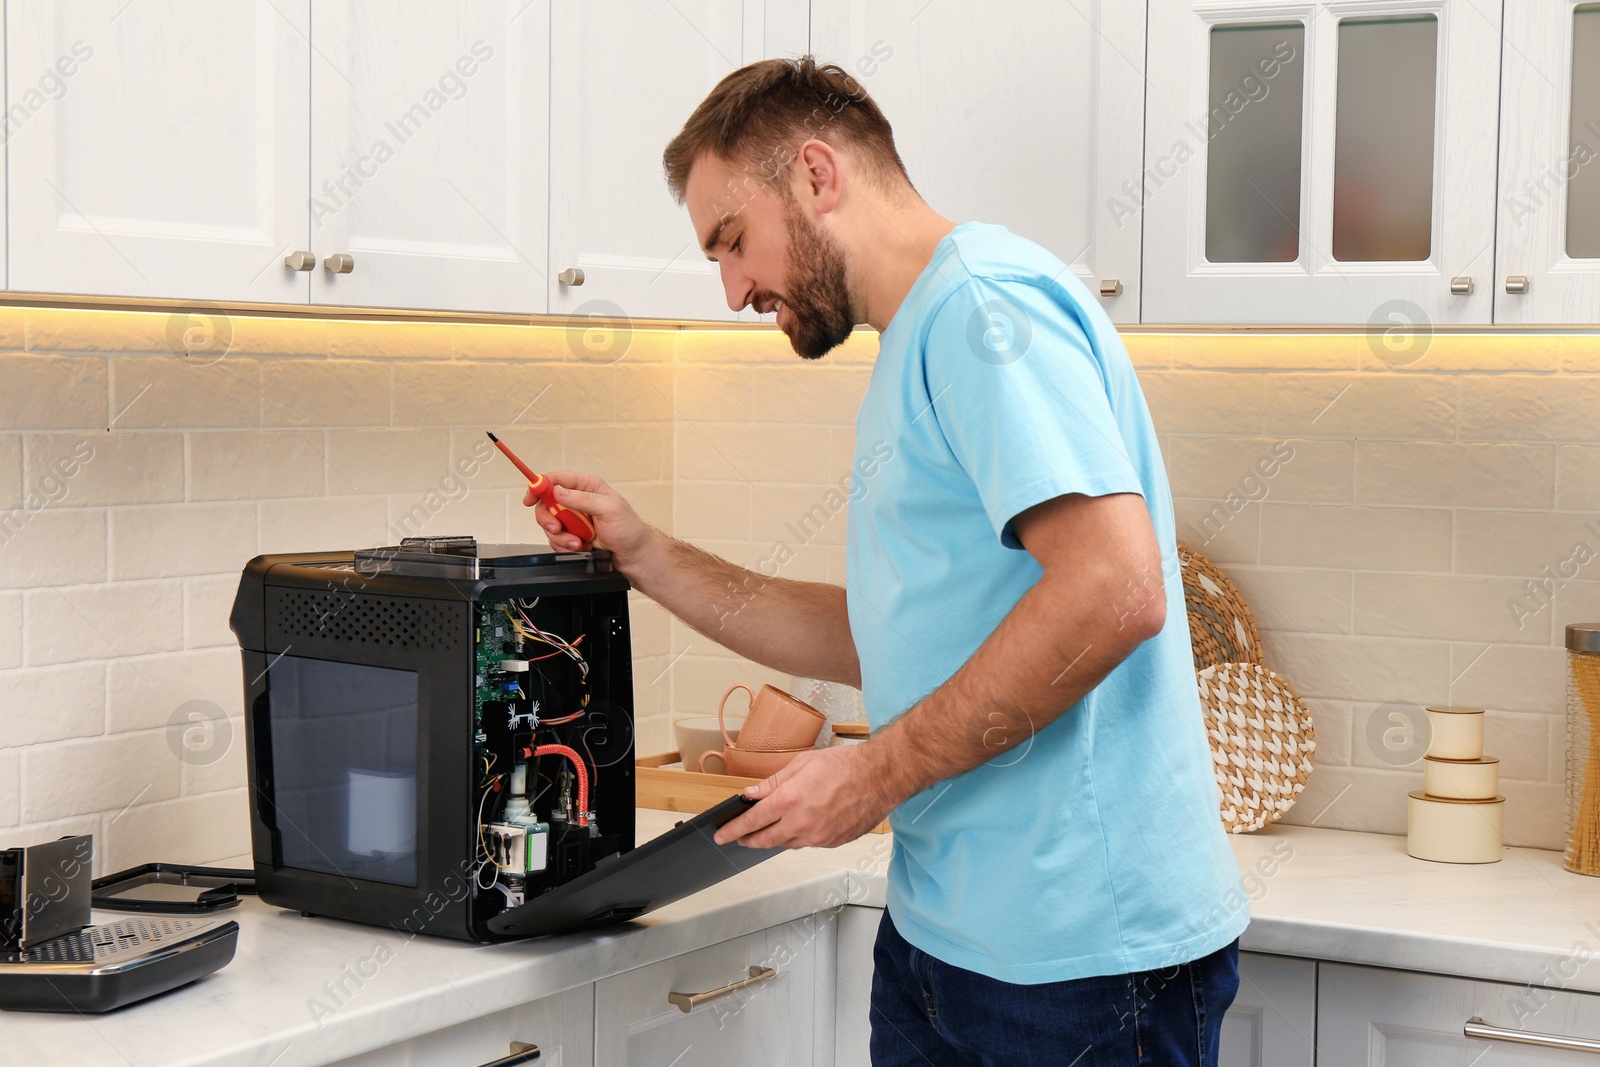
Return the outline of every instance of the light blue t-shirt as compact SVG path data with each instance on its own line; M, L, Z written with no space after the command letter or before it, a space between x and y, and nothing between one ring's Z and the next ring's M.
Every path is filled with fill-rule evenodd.
M1135 612L1144 598L1166 597L1166 623L1077 704L1031 737L995 734L996 758L908 800L890 816L895 837L887 900L897 928L911 944L950 964L1012 983L1037 983L1166 967L1208 954L1234 940L1248 923L1248 904L1224 829L1197 690L1176 550L1170 493L1149 412L1124 347L1102 309L1072 272L1046 250L997 226L967 223L943 239L886 330L857 421L856 476L847 537L848 612L860 658L865 706L875 731L918 703L964 664L1043 573L1009 527L1019 512L1065 494L1141 494L1159 541L1164 573L1130 590L1119 611Z

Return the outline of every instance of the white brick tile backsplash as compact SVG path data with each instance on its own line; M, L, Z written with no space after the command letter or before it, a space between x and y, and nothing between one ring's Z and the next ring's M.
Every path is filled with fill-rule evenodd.
M681 481L676 484L674 496L674 517L672 528L677 536L687 538L747 538L751 536L751 486L738 482L703 482Z
M188 649L213 648L217 647L237 649L236 639L229 627L228 621L240 580L238 575L223 575L214 577L198 577L185 580L183 584L184 618L184 647ZM353 545L342 544L338 547L349 548ZM241 561L241 572L245 561Z
M512 398L508 392L509 380L507 366L498 363L456 362L397 363L393 367L393 425L399 427L474 425L497 426L513 417Z
M666 473L665 455L670 441L670 429L663 425L644 423L601 426L568 426L564 434L565 469L595 474L610 483L659 479ZM524 455L525 462L533 463Z
M33 590L25 595L24 661L27 666L45 666L61 663L128 657L180 648L183 632L182 582L174 580L130 582Z
M317 359L313 360L271 360L261 363L260 388L261 423L266 427L287 426L306 428L357 426L386 426L391 424L391 369L388 363Z
M1348 766L1351 762L1352 728L1352 706L1349 702L1318 699L1305 699L1304 703L1311 714L1315 737L1314 766L1336 765Z
M1192 371L1151 371L1140 371L1138 376L1156 427L1164 433L1218 433L1234 435L1255 435L1261 433L1265 413L1265 374Z
M0 670L18 667L22 662L22 638L23 628L22 621L23 599L20 593L0 594Z
M336 496L402 492L440 487L452 474L449 458L449 430L408 428L331 430L327 432L328 484L330 493Z
M1565 810L1564 785L1501 779L1501 792L1506 798L1504 817L1504 832L1507 843L1524 847L1560 850L1565 848L1564 828Z
M93 735L101 732L104 724L106 673L103 664L89 663L74 666L0 671L0 749Z
M620 421L647 421L670 422L675 415L674 368L666 364L642 364L626 358L616 366L616 419Z
M1181 496L1175 488L1173 502L1177 541L1185 544L1218 563L1261 563L1260 548L1261 505L1223 499L1194 499Z
M1261 562L1278 566L1396 571L1448 572L1451 549L1451 514L1449 510L1435 509L1280 504L1269 502L1264 505L1261 526Z
M1488 644L1480 642L1459 643L1452 646L1450 704L1563 715L1566 703L1566 653L1558 638L1555 643L1543 646Z
M257 505L251 501L213 504L178 504L110 509L110 567L112 580L171 577L235 571L257 551Z
M1521 593L1520 583L1510 579L1358 572L1355 576L1354 631L1359 634L1539 645L1550 643L1548 620L1529 620L1507 605Z
M101 505L158 503L184 500L184 443L182 434L150 431L101 433L88 435L29 434L26 441L26 487L56 498L55 487L64 481L66 490L59 499L63 505L77 507Z
M1564 721L1546 715L1517 713L1488 709L1485 714L1484 731L1484 753L1500 760L1499 771L1502 778L1531 781L1553 780L1550 773L1553 725L1564 734Z
M1302 696L1372 702L1407 701L1424 704L1441 702L1449 690L1449 643L1379 637L1310 634L1267 630L1262 633L1266 666L1285 676Z
M229 357L213 362L193 362L176 354L121 357L111 360L111 409L117 430L151 429L184 429L204 427L253 427L260 422L260 394L256 361Z
M242 788L154 804L135 806L113 821L108 816L103 848L97 838L97 864L103 855L107 873L154 860L209 865L250 852L247 792Z
M263 501L258 505L259 551L264 554L330 550L359 546L378 546L388 535L387 499L382 496L345 498L319 498L300 500ZM238 560L241 570L245 560Z
M20 822L20 803L21 793L20 768L21 750L15 749L7 751L0 751L0 828L7 828L15 826Z
M1314 374L1281 373L1269 377L1266 390L1266 433L1285 435L1320 435L1341 437L1451 439L1455 438L1457 394L1452 379L1445 375Z
M756 371L754 377L754 410L759 421L774 423L853 425L871 373L869 367L833 366L823 363L800 363L785 367L765 367Z
M24 751L22 761L23 795L22 816L26 822L38 822L101 811L117 812L133 803L153 803L178 796L181 761L169 745L169 736L163 729L32 747Z
M241 715L243 700L240 653L237 648L220 647L200 650L156 654L111 661L108 665L107 710L107 730L111 733L164 728L179 707L194 700L213 704L225 715Z
M321 495L327 480L340 481L332 472L326 472L325 446L321 430L202 431L188 434L188 464L189 500L251 500L264 498Z
M718 421L735 422L749 422L753 415L754 375L766 371L739 366L708 364L682 364L678 367L674 400L679 417L698 422Z
M1348 633L1351 625L1352 577L1348 571L1242 565L1234 564L1224 570L1236 586L1260 627L1297 632Z
M567 328L298 321L233 316L230 357L205 368L169 355L166 314L32 311L0 312L0 339L27 319L30 353L0 355L0 822L33 840L80 827L96 831L101 871L151 859L215 861L248 852L239 652L227 623L241 568L252 553L379 546L419 530L543 542L520 498L524 480L500 455L479 450L491 428L539 470L584 469L604 477L650 522L747 567L775 569L774 542L791 547L782 578L843 581L846 510L791 531L849 473L856 412L878 339L866 330L821 364L801 363L779 331L638 331L618 364L584 363ZM1425 367L1396 371L1367 358L1360 336L1245 336L1224 353L1213 337L1144 334L1129 337L1167 462L1179 535L1229 571L1262 628L1268 663L1307 699L1319 732L1317 768L1289 821L1403 834L1405 791L1420 783L1420 768L1390 768L1368 750L1365 719L1384 701L1451 701L1490 707L1512 843L1559 844L1565 692L1561 624L1600 621L1600 573L1588 564L1580 581L1541 582L1584 539L1600 554L1600 536L1583 525L1600 507L1600 378L1555 373L1561 344L1527 345L1521 355L1455 336L1435 344ZM728 683L790 680L752 665L634 595L634 653L640 751L669 749L673 715L711 711ZM218 705L216 760L179 762L166 738L169 718L188 699ZM26 783L75 750L102 752L104 782L73 798ZM96 458L29 508L17 509L25 475L41 484L51 461L80 440L96 447ZM1287 438L1296 454L1271 477L1247 483L1257 451ZM63 595L121 645L142 651L119 659ZM162 782L123 812L156 768ZM1506 604L1520 594L1525 627Z
M1359 767L1317 766L1312 772L1300 797L1282 819L1286 824L1313 826L1397 835L1406 833L1406 791L1420 786L1420 772Z
M1562 444L1558 450L1556 507L1563 510L1590 511L1600 510L1600 445Z
M113 412L108 412L108 365L104 358L0 354L0 430L106 430ZM46 404L40 398L50 398Z
M103 581L106 577L106 512L102 509L46 510L0 514L0 588L22 588Z
M21 435L15 434L0 435L0 512L21 506L24 497L23 482L23 451Z
M504 491L489 489L448 493L435 489L424 493L390 496L388 504L388 535L385 543L396 544L405 537L432 535L470 535L489 543L500 542L505 535L507 520L507 500ZM374 546L344 545L349 548Z
M1505 511L1462 509L1456 512L1454 569L1457 573L1497 575L1525 579L1541 577L1546 567L1559 578L1600 578L1600 513Z
M1555 446L1502 443L1360 441L1357 446L1356 500L1360 503L1473 507L1507 507L1548 508L1554 505Z
M181 794L191 796L241 788L247 784L246 747L243 716L201 723L205 730L188 758L182 762Z
M1354 442L1331 440L1173 436L1165 455L1170 482L1188 495L1221 500L1231 493L1251 501L1348 502L1352 499L1354 472Z
M754 424L734 425L713 423L679 424L676 431L676 471L679 478L764 482L819 483L829 479L829 430L824 427Z
M1459 436L1462 440L1511 441L1591 441L1595 435L1595 413L1600 410L1600 378L1578 375L1526 375L1514 374L1478 375L1463 374L1454 378L1461 392Z
M613 367L579 362L514 365L509 368L510 409L506 419L514 425L556 425L609 422L616 417L616 372Z

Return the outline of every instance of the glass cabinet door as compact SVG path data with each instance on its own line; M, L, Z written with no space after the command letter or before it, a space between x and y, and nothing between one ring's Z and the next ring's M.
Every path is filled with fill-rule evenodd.
M1583 0L1518 0L1506 7L1501 142L1501 157L1495 321L1501 323L1593 324L1600 321L1600 3Z
M1409 322L1477 324L1490 322L1500 9L1497 0L1353 0L1309 3L1152 0L1144 195L1145 323L1386 324L1397 305Z

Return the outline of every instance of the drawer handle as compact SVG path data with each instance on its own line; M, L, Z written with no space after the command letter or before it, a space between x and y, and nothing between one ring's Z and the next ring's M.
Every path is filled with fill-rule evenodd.
M1485 1040L1511 1042L1561 1050L1600 1053L1600 1040L1553 1035L1498 1027L1484 1023L1482 1019L1475 1016L1465 1023L1463 1031L1464 1037Z
M669 992L668 999L670 1005L677 1007L682 1013L689 1013L697 1005L739 989L776 977L778 972L773 968L767 967L749 966L748 977L716 989L699 993L691 993Z

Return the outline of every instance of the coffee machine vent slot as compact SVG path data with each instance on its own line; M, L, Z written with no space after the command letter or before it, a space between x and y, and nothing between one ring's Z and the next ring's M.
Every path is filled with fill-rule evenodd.
M432 650L458 647L459 634L447 607L429 602L345 592L271 588L268 597L268 630L286 639L307 638L372 645Z

